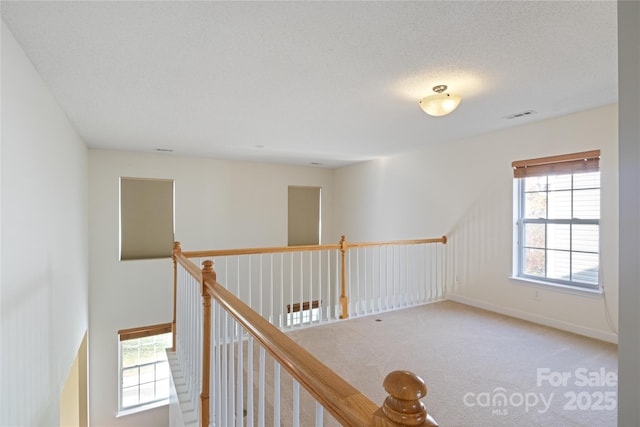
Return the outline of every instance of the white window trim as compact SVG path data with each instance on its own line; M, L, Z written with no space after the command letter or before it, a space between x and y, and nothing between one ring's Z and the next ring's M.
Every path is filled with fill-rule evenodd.
M525 286L567 294L575 295L594 298L601 298L605 294L601 285L597 289L593 288L586 288L575 286L567 285L539 280L535 280L515 275L509 277L509 279L514 281L517 285Z
M116 419L117 418L149 410L169 405L169 398L153 402L130 408L124 409L119 409L116 415ZM120 399L121 387L119 387L119 401Z

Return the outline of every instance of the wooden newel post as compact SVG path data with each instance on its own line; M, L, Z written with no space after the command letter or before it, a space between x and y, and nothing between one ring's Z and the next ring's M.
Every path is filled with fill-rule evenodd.
M346 239L343 234L340 241L341 261L341 292L340 301L341 313L339 317L342 319L347 319L349 315L348 314L348 299L346 289L346 258L347 244Z
M173 310L172 333L172 351L176 352L176 328L177 306L177 256L182 252L180 242L174 241L172 252L173 268Z
M211 334L211 296L207 291L205 281L216 281L216 274L213 268L213 261L207 260L203 262L201 291L203 300L203 328L202 351L202 387L200 403L201 427L208 427L210 416L209 412L210 404L209 406L210 374L210 354L211 344L210 340Z
M374 415L374 420L373 424L375 427L410 426L420 426L427 427L438 426L435 420L428 414L424 405L420 399L427 395L427 388L425 383L420 377L409 371L393 371L384 379L383 386L389 395L385 400L382 406Z

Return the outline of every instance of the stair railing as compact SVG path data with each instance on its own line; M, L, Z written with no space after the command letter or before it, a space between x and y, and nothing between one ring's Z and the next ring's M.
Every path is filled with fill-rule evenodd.
M293 425L313 425L308 414L315 412L315 425L323 425L324 414L343 425L369 426L436 425L419 400L427 394L424 382L412 373L401 371L389 374L383 384L389 396L379 408L365 396L279 331L297 325L348 318L351 312L357 316L414 305L439 299L443 293L444 251L431 244L446 243L446 237L405 241L348 244L344 236L338 245L330 245L182 252L179 242L174 243L174 349L187 384L188 399L197 411L200 425L261 425L267 420L278 425L285 419ZM213 258L222 263L227 287L221 285L213 268ZM265 387L265 374L274 383L269 391ZM279 408L283 399L290 401L285 412ZM201 271L192 261L198 257L204 266ZM315 404L315 410L308 409L310 398ZM282 367L288 379L282 379ZM288 284L289 294L282 290ZM266 361L272 359L273 369ZM348 294L355 296L350 303Z
M181 252L177 244L174 254L178 283L176 294L180 304L177 309L176 350L182 369L190 375L199 375L190 386L200 391L198 402L198 421L200 426L273 425L325 425L325 420L345 426L437 426L420 401L426 394L426 387L421 379L410 372L397 371L387 375L383 385L389 396L380 407L292 340L218 282L212 260L205 260L201 271ZM181 308L182 305L194 305L194 286L201 296L200 308ZM191 335L194 330L201 334L201 340L190 336L181 339L182 334ZM194 319L201 315L200 327Z

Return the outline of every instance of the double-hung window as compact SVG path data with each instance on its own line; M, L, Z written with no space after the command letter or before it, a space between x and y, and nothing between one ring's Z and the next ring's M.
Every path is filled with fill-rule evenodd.
M168 404L170 385L170 372L165 350L172 345L171 323L118 331L119 339L119 407L118 414L123 415L148 409L159 406Z
M515 272L518 278L585 289L599 290L599 263L600 179L599 164L600 150L513 162L517 190L517 234Z

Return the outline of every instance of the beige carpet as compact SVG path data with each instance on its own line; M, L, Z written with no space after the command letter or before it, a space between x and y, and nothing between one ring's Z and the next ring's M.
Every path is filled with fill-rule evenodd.
M424 379L429 391L423 400L429 412L442 427L527 426L563 427L567 426L616 427L617 409L617 347L611 344L552 329L456 303L447 301L290 332L292 338L376 402L382 402L386 396L382 386L383 378L392 370L411 370Z

